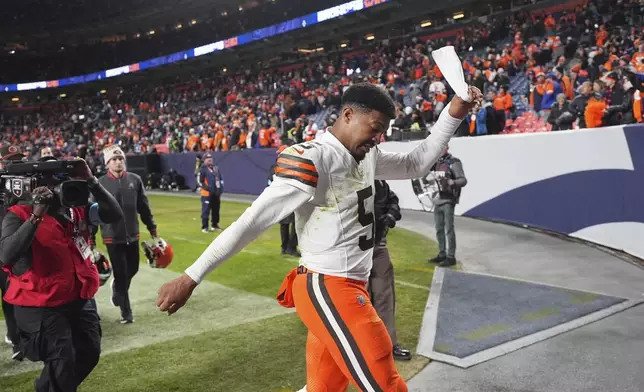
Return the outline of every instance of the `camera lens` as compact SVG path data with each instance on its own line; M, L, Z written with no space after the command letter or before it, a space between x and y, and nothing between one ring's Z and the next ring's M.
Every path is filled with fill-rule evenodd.
M79 198L80 194L79 190L75 187L71 186L73 187L67 187L64 192L63 196L65 200L73 203L74 205Z
M62 183L61 186L61 201L63 205L69 207L73 207L87 205L89 201L90 192L86 181L69 180Z

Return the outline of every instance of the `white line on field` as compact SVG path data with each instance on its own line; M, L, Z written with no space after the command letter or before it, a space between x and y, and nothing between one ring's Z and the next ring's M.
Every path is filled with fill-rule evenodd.
M397 280L395 280L395 283L400 285L403 286L420 289L423 290L429 291L430 289L429 287L415 284L403 281Z
M177 236L171 236L170 238L180 241L182 241L199 244L205 245L209 245L211 243L204 241L191 239L183 237Z

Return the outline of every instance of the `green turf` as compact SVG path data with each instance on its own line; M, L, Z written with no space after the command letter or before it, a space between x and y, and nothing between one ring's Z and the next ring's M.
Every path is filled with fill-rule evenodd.
M96 392L111 391L290 391L299 389L305 383L305 361L304 352L306 329L293 313L180 338L103 356L98 366L79 390ZM226 286L273 298L285 274L297 264L296 258L280 256L279 229L276 225L241 253L222 266L206 279ZM163 196L150 196L152 207L158 224L159 235L171 242L176 254L171 269L180 273L198 257L215 235L201 233L199 217L200 205L198 199ZM396 269L396 279L427 287L431 281L433 271L424 260L436 253L435 243L419 235L396 227L388 236L390 250ZM400 344L411 349L416 347L428 291L411 287L397 285L397 323ZM0 378L0 391L31 391L36 372ZM247 204L226 202L222 206L222 226L229 225L246 208ZM411 362L397 362L401 374L407 379L418 372L429 361L415 356ZM190 312L190 303L173 317L181 317L182 312Z

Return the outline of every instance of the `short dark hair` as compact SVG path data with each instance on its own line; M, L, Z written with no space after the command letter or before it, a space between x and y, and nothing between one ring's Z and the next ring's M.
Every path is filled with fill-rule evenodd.
M392 119L396 117L395 114L396 113L394 103L387 91L371 83L359 83L350 86L345 92L342 97L342 106L349 106L363 110L368 111L374 110L383 114Z

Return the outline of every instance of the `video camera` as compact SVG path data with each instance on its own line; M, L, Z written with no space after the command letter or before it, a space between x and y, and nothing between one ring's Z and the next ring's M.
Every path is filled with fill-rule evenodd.
M31 201L33 189L43 186L48 187L60 201L62 206L69 208L88 205L90 193L87 182L83 180L74 180L70 178L77 170L79 165L85 164L82 160L55 160L40 162L23 162L10 164L0 171L0 189L3 196L3 203L7 204L9 199L14 203L18 201Z

